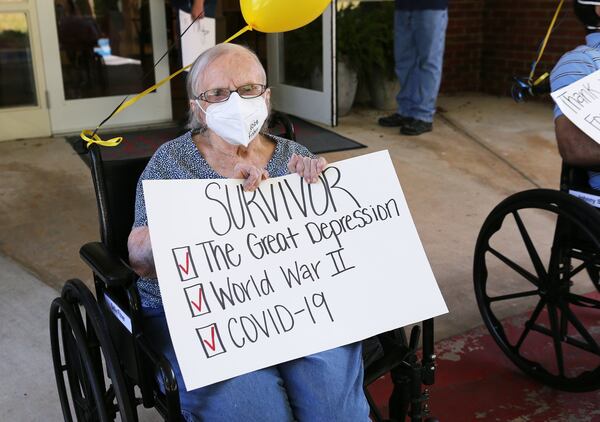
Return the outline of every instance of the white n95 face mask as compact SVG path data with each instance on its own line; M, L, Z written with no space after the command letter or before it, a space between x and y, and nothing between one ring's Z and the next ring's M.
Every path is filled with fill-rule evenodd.
M237 92L233 92L227 101L209 105L205 111L206 117L206 123L209 129L232 145L242 145L246 147L249 143L259 132L268 116L268 112L264 98L261 96L255 98L247 99L241 98Z

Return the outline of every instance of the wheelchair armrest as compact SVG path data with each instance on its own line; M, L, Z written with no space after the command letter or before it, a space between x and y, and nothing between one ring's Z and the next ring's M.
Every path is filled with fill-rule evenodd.
M101 280L109 287L116 287L118 286L126 288L138 277L130 267L125 264L117 255L108 250L104 244L100 242L90 242L81 247L80 252L81 257L88 265L97 276Z

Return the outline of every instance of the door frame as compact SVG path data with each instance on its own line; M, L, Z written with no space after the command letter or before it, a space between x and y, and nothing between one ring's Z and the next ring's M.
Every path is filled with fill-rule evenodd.
M0 13L25 13L27 17L31 55L37 105L0 108L0 126L2 130L0 134L0 141L28 138L49 136L51 131L46 94L46 85L44 75L43 57L39 29L39 16L37 8L37 0L24 0L6 3L0 2Z
M284 46L282 42L283 33L267 34L268 77L272 88L272 102L275 109L303 118L332 126L337 126L336 43L336 1L332 1L325 10L320 18L323 22L322 29L322 54L323 70L322 75L323 91L318 91L282 83L281 53Z
M39 16L46 16L40 20L40 29L42 40L46 79L48 87L49 111L52 133L59 134L78 132L85 128L94 129L123 100L124 95L69 100L65 99L59 48L58 36L54 6L54 0L43 0L38 7ZM103 127L110 128L167 122L172 119L170 84L167 83L154 92L145 96L133 105L110 119ZM165 8L163 0L149 0L154 63L167 48ZM165 59L154 69L156 83L169 75L169 60ZM129 98L138 93L131 92Z

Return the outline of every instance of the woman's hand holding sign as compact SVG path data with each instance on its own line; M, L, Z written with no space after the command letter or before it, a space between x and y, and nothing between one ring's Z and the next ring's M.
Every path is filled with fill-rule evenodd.
M319 176L327 165L327 162L325 158L321 157L312 158L303 156L297 154L293 154L290 159L287 166L290 173L297 173L299 176L304 178L307 183L316 183Z
M237 177L245 179L243 186L244 191L254 191L259 185L261 181L265 180L269 177L269 173L265 170L251 164L247 163L237 163L234 168L234 173Z
M300 177L304 178L307 183L316 183L320 175L328 163L325 158L321 157L312 158L303 156L297 154L293 154L288 162L287 166L290 173L297 173ZM265 170L248 163L237 163L234 168L235 177L246 179L243 184L243 190L250 192L258 188L260 182L269 178L269 173Z

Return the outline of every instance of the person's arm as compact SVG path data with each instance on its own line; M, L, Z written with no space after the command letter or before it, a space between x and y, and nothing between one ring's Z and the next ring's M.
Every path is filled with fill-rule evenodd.
M554 117L555 131L559 152L564 162L573 166L591 168L600 166L600 145L589 137L567 118L556 103L554 110ZM575 49L563 55L551 72L550 79L551 91L556 92L582 79L594 71L596 64L590 56L580 49Z
M137 202L136 207L136 220L140 225L132 229L128 238L129 263L132 268L140 277L147 278L157 278L149 231L147 224L145 209L145 202L143 198L141 182L138 186L139 193L136 198ZM237 165L234 170L237 177L245 179L243 186L245 191L252 191L256 189L262 180L266 180L269 176L267 171L248 164L241 163Z
M205 0L193 0L193 3L191 9L191 16L194 21L197 17L202 18L205 16L205 12L204 7Z
M583 167L593 170L600 169L600 145L582 131L565 116L561 115L555 119L555 131L559 152L564 162L572 166Z
M131 267L140 277L149 278L156 278L156 271L152 251L148 226L142 226L138 227L134 227L131 232L128 239L129 261Z
M129 235L127 244L129 255L129 263L132 268L140 277L147 278L156 278L156 271L153 257L147 218L145 200L143 190L143 180L160 179L170 179L169 175L163 172L164 166L159 164L169 160L169 155L164 153L164 146L158 149L150 160L139 178L136 189L135 208L133 227Z

